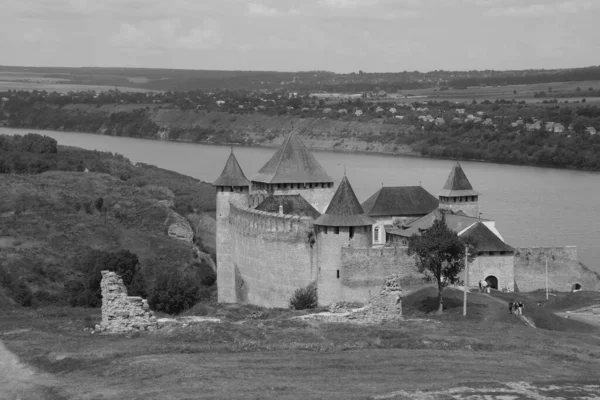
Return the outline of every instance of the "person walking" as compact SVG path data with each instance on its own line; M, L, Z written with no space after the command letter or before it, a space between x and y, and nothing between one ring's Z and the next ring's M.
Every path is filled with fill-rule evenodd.
M520 316L523 315L524 303L521 301L518 302L519 314Z
M510 301L509 304L509 314L513 314L514 299Z

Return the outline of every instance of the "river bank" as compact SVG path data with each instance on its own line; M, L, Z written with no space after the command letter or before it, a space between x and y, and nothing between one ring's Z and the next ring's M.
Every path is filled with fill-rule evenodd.
M425 155L415 151L408 146L390 146L379 143L368 145L364 142L357 140L344 140L340 145L337 141L330 139L322 139L300 133L299 135L304 143L311 151L346 154L367 155L390 157L404 157L465 162L471 162L491 164L530 167L548 170L562 170L577 171L587 173L596 173L600 172L576 168L538 165L530 165L519 163L501 162L475 158L462 158ZM282 134L273 139L257 142L244 142L240 143L209 140L199 141L183 138L172 139L164 136L150 137L128 137L137 140L142 140L223 147L266 149L278 149L287 136ZM46 129L31 127L10 127L0 125L0 134L7 133L12 134L16 133L23 134L34 131L38 133L49 132L62 132L67 133L114 137L116 135L108 135L102 131L91 132L59 129Z
M188 143L227 145L235 144L244 146L269 148L278 146L292 130L296 131L308 147L317 150L348 153L386 155L405 155L454 160L475 161L590 171L600 171L600 136L571 133L567 135L550 134L544 130L513 129L507 126L444 123L439 126L421 121L414 112L399 119L386 117L382 115L357 118L353 115L318 116L313 114L275 114L256 112L232 112L183 109L173 104L107 104L101 105L71 103L63 105L42 104L38 107L22 106L8 115L5 124L10 127L29 129L46 129L104 134L110 136L158 139Z

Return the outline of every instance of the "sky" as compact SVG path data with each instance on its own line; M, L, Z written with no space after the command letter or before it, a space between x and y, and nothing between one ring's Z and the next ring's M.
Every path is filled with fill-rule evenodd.
M128 67L235 70L276 70L280 71L323 70L338 72L380 72L448 70L558 68L600 65L600 0L180 0L1 0L0 25L0 65Z

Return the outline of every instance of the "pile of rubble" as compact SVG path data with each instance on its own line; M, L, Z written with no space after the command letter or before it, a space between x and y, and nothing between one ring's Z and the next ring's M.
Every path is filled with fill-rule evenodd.
M95 331L105 333L121 333L135 331L151 331L156 330L159 326L157 321L146 300L140 297L130 296L127 295L127 290L122 280L115 272L107 271L102 271L101 291L102 295L102 317L101 324L95 326Z
M379 324L389 322L402 320L402 292L400 284L400 280L397 275L393 275L385 280L379 294L371 297L369 304L363 307L357 308L352 308L346 303L334 303L330 305L329 312L310 314L300 317L304 319L317 319L326 322L350 322L364 324Z

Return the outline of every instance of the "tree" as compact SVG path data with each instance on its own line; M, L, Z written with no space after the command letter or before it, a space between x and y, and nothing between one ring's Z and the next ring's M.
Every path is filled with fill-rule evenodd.
M415 254L416 264L419 272L429 276L433 275L436 280L438 288L438 313L443 313L443 289L449 284L457 283L459 279L458 274L464 269L465 246L471 246L473 245L459 239L458 235L447 226L444 213L442 213L440 218L435 220L431 228L420 235L413 235L409 241L408 254ZM469 262L472 262L474 251L468 251Z

